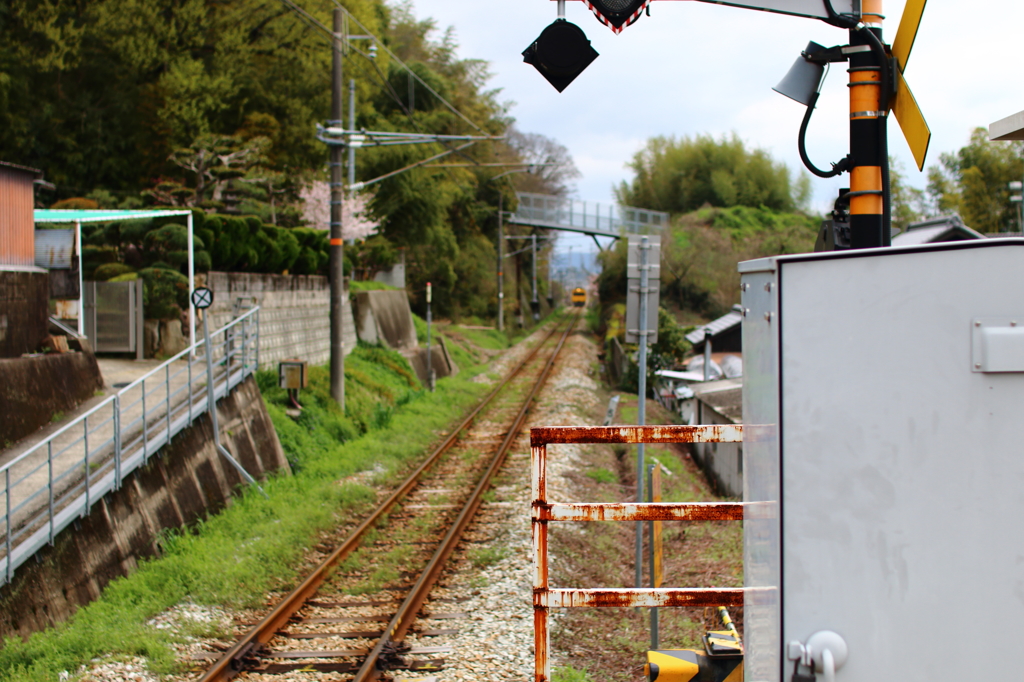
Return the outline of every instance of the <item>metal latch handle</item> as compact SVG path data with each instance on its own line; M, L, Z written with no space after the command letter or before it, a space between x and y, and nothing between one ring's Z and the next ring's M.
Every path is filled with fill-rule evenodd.
M814 633L804 644L798 641L790 641L787 646L787 658L796 661L797 666L804 665L815 673L822 673L825 682L835 682L835 672L844 665L848 657L848 648L844 639L838 634L832 631L825 630Z

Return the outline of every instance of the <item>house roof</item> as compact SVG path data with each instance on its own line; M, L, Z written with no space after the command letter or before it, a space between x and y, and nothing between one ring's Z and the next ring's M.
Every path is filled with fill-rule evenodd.
M730 312L704 325L698 327L693 331L686 335L685 339L694 345L703 342L706 330L711 332L712 338L741 324L742 320L742 307L736 304Z
M3 161L0 161L0 168L4 168L12 170L24 172L33 175L35 179L41 179L43 176L43 171L37 169Z
M892 246L905 246L954 241L959 241L986 238L982 234L965 225L959 215L953 214L910 224L904 232L893 237Z
M137 220L168 216L185 215L191 214L191 210L173 209L143 210L118 210L96 209L92 210L78 209L35 209L34 214L35 223L52 223L101 222L125 220Z
M711 407L724 416L736 423L742 423L742 379L724 379L716 381L689 385L697 399Z

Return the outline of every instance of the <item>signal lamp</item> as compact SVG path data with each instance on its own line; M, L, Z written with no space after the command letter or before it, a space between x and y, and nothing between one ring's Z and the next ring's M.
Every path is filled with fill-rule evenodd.
M539 37L523 52L524 62L533 65L560 93L599 56L581 28L563 19L558 19L543 30Z
M585 0L586 4L591 8L597 19L610 28L617 34L637 20L647 6L650 0Z

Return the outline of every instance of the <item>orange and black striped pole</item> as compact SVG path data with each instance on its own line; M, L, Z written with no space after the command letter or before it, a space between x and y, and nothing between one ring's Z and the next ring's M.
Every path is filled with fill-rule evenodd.
M864 28L850 30L850 47L845 50L849 56L850 142L850 190L849 199L851 248L868 248L891 245L886 207L888 172L886 117L889 98L882 87L891 87L882 71L888 67L879 49L882 44L882 0L862 0L862 21ZM868 32L878 40L874 42Z

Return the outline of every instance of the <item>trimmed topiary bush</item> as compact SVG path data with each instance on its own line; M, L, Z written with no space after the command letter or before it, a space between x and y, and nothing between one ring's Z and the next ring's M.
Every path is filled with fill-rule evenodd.
M107 263L97 267L93 274L94 281L110 281L115 277L129 273L134 273L136 269L122 263Z
M144 297L144 314L147 319L174 319L180 317L182 309L188 305L188 278L175 270L153 267L141 270L138 274L145 280Z

